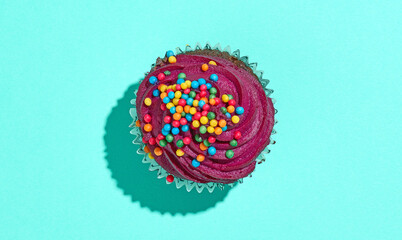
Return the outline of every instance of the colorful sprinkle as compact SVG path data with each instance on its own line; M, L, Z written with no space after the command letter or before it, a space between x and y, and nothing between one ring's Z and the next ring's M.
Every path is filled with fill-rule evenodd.
M213 65L217 65L215 61L209 61L209 63L207 64Z
M168 50L166 53L166 55L168 58L175 55L173 51L172 50Z
M185 145L189 145L191 142L191 138L189 137L185 137L184 139L183 137L183 142Z
M234 147L236 147L238 144L238 142L234 139L230 141L230 145Z
M180 148L184 146L184 144L183 140L179 139L181 140L176 141L176 146Z
M204 72L208 70L208 65L206 64L202 64L202 68L201 66L202 71L204 71Z
M144 103L146 106L150 106L152 104L152 100L150 98L146 98L144 101Z
M216 148L212 146L208 148L208 154L212 156L216 154Z
M144 129L147 133L148 132L152 131L152 125L150 124L146 124L144 125Z
M213 80L211 81L217 82L218 80L218 76L215 74L211 74L210 76L210 80Z
M200 162L204 161L205 160L205 156L202 154L198 154L196 158L197 161Z
M162 153L162 149L158 147L157 146L154 150L154 154L157 156L161 156L163 152Z
M236 111L236 114L241 115L244 113L244 108L242 107L237 107L235 111Z
M150 84L155 85L157 82L157 78L155 76L151 76L149 79L149 83L152 83Z
M174 56L170 56L168 59L169 63L176 63L176 57Z
M172 183L174 181L174 177L172 175L168 175L166 178L166 181L170 183Z
M224 94L223 96L222 94L222 101L225 103L229 101L229 99L228 95Z
M227 150L225 154L227 158L233 158L234 154L233 150L229 150L231 149Z
M192 166L196 168L200 166L200 162L199 162L195 159L193 159L192 162Z
M237 140L241 138L241 133L239 131L235 131L234 134L234 138Z
M184 151L180 149L177 149L176 151L176 155L180 157L184 155Z
M233 123L237 124L240 120L238 116L236 114L234 117L233 115L231 119Z

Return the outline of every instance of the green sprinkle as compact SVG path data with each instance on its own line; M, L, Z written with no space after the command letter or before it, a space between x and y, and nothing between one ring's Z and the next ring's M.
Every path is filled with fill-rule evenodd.
M181 139L176 142L177 147L181 148L182 146L183 148L184 144L182 140Z
M220 109L223 114L226 114L227 113L227 109L225 107L221 107L221 109Z
M195 98L196 94L196 92L194 91L190 91L189 96L191 98Z
M228 95L229 100L233 99L233 96L229 94Z
M216 116L214 112L210 112L207 114L207 118L210 120L215 119Z
M175 139L174 138L172 134L168 134L165 138L166 138L166 141L170 143L171 142Z
M212 94L215 95L217 93L217 89L215 87L211 87L209 91L211 95Z
M185 117L186 113L183 111L179 114L181 114L181 117Z
M225 155L226 155L227 158L232 158L234 156L234 152L231 150L227 150Z
M212 94L210 94L209 97L209 99L212 99L216 97L216 95Z
M234 147L235 147L239 144L238 143L237 141L233 139L233 140L230 141L230 145Z
M208 147L212 144L211 143L210 144L206 138L203 142L206 147Z
M162 139L162 141L161 139L159 143L161 147L165 147L167 144L166 140Z
M170 71L166 71L163 73L167 76L168 76L172 73Z
M200 129L199 128L201 134L205 134L207 131L207 130L206 126L201 126Z
M195 136L195 140L198 142L202 142L202 139L200 135L196 134Z
M184 73L179 73L178 75L178 79L179 78L185 79L186 78L186 74Z

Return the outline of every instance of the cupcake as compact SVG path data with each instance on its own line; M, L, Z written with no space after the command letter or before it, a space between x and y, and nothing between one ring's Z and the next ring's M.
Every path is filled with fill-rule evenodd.
M203 49L197 44L195 50L188 46L184 52L178 47L175 54L172 50L167 51L163 58L158 58L139 86L136 97L132 102L136 107L129 110L135 121L132 125L136 130L131 132L139 137L133 142L141 144L139 152L145 154L144 162L150 163L150 170L158 170L158 178L166 178L167 183L175 182L178 188L186 186L188 192L195 187L199 193L206 187L211 193L216 186L222 188L226 184L232 185L250 175L255 170L256 164L264 161L263 153L268 152L267 146L274 143L270 137L273 132L275 110L273 105L274 101L269 96L273 91L265 87L269 81L262 78L262 72L256 70L256 63L248 63L248 57L240 57L239 49L231 54L229 47L222 51L218 45L212 49L208 43Z

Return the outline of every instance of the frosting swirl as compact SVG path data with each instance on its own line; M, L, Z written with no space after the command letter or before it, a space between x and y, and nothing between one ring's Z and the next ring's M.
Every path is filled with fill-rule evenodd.
M205 79L217 90L216 97L221 98L223 94L231 94L237 105L243 107L244 113L239 116L239 122L235 124L231 121L227 120L227 129L219 135L207 133L202 135L197 128L175 135L173 142L163 147L161 155L153 155L156 161L168 172L174 176L200 183L214 182L225 183L231 183L250 174L254 169L256 164L255 159L269 143L270 136L274 123L274 110L272 100L266 96L260 82L249 68L241 67L231 59L200 53L195 52L176 55L176 63L168 63L158 60L155 68L145 78L142 82L137 93L136 107L142 130L144 142L148 142L151 138L157 138L165 124L164 117L173 115L167 110L162 110L161 105L164 101L159 97L155 97L152 92L157 89L159 85L154 85L149 82L150 77L169 71L170 75L165 76L159 83L167 85L176 84L179 73L185 73L187 80ZM211 155L200 149L199 144L193 137L199 133L204 139L211 135L217 139L213 144L217 154ZM179 149L174 142L185 137L191 137L191 142L181 148L185 155L179 156L175 153ZM215 113L217 119L228 119L219 109L226 104L222 102L215 106L211 106L209 111ZM153 129L148 132L143 130L146 124L143 120L146 114L152 115L151 125ZM192 166L192 161L200 154L205 154L205 160L197 167ZM229 144L237 131L241 133L241 137L237 141L237 147ZM208 63L213 60L217 65L208 65L208 71L201 70L202 64ZM159 144L147 144L149 149L153 154ZM209 80L210 74L215 74L220 77L217 82ZM230 158L225 154L227 150L233 150L234 156ZM153 100L149 107L143 102L148 98Z

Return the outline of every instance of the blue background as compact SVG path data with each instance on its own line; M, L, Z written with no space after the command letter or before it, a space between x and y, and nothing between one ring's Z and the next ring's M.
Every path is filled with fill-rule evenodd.
M401 76L401 1L395 1L197 1L2 1L0 5L0 224L0 239L296 239L402 239L401 136ZM128 127L130 121L127 102L133 86L154 61L168 49L207 41L238 48L263 70L275 92L272 96L277 99L278 119L276 142L266 163L259 166L255 174L242 185L215 195L186 195L184 189L172 191L173 185L159 185L165 180L155 181L155 173L147 171L135 156Z

